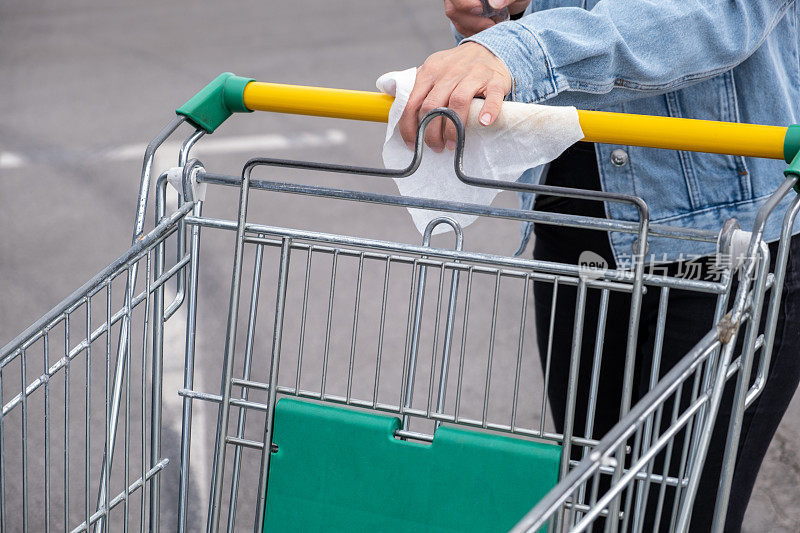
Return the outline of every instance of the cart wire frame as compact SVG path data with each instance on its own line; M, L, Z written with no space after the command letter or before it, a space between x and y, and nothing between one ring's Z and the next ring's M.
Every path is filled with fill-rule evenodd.
M644 529L650 492L659 494L655 517L677 532L688 529L692 505L725 384L733 378L736 388L715 515L715 530L723 525L743 412L765 387L790 239L800 202L796 196L785 216L775 271L769 273L769 251L762 238L766 220L797 183L797 174L792 172L759 211L735 294L730 294L735 271L729 267L716 282L659 276L645 271L646 242L652 236L725 244L729 239L723 233L650 224L648 208L639 197L532 184L503 183L467 176L463 169L464 129L457 115L447 108L429 112L420 123L413 160L406 169L395 170L263 158L248 160L240 177L210 173L189 153L206 131L197 128L182 144L177 162L182 184L177 210L166 214L167 172L156 180L155 226L144 232L156 151L186 119L179 115L146 147L132 245L125 253L0 350L0 530L20 521L21 530L101 531L112 523L157 532L161 525L161 476L170 461L162 455L164 326L180 307L186 310L181 419L177 530L188 529L194 401L217 406L206 524L207 531L235 530L244 450L255 450L259 457L258 482L252 528L261 532L265 513L274 407L279 396L294 396L402 416L397 438L430 441L438 424L454 424L562 445L561 482L524 517L514 531L535 531L547 524L552 531L583 531L601 519L609 531ZM247 212L250 189L636 234L638 244L631 269L585 271L578 266L465 251L460 226L444 214L430 224L418 245L248 223ZM432 119L441 116L454 122L458 136L453 165L458 179L473 186L630 204L640 213L636 222L481 206L255 179L254 169L270 167L400 178L413 174L421 162L423 132ZM548 364L535 415L524 420L526 386L522 374L529 295L533 282L560 287L577 287L575 326L564 432L546 429ZM602 298L591 387L596 391L609 295L629 293L631 304L619 423L604 436L592 434L593 404L576 406L578 365L587 292L598 291ZM236 236L220 391L201 391L195 381L200 238L202 229L233 231ZM664 374L658 366L670 290L697 290L718 295L714 327L678 364ZM357 393L361 350L358 345L362 282L369 276L367 264L383 267L376 347L372 345L374 381L366 393ZM642 398L633 398L633 380L642 296L650 287L661 290L650 390ZM391 308L388 288L403 267L407 280L404 344L398 354L400 377L387 401L380 377L391 348L383 344ZM269 249L278 254L267 379L254 378L254 340L264 258ZM471 295L483 279L489 279L490 307L486 357L476 397L468 382ZM337 277L349 262L355 262L356 286L352 311L349 357L337 363L331 355ZM511 348L516 370L504 380L493 371L493 358L501 357L495 331L506 304L502 284L520 284L518 341ZM237 220L204 217L198 183L240 188ZM287 300L293 287L300 299L299 338L291 379L282 380ZM329 257L328 304L320 324L307 319L318 257ZM30 433L39 410L43 413L43 495L34 495L27 480L33 464ZM236 361L245 256L248 248L254 255L243 359ZM304 381L303 342L314 330L325 340L314 387ZM453 250L430 246L431 233L439 224L450 225L457 238ZM493 407L493 390L513 390L501 417ZM257 438L247 437L248 413L261 413ZM84 417L82 440L71 433L74 410ZM575 409L587 409L586 427L575 427ZM62 429L53 425L60 397L64 395ZM175 239L176 259L167 266L167 240ZM672 446L683 446L679 465L669 464ZM92 454L99 429L103 452L100 462ZM770 295L764 331L758 327L768 291ZM91 360L103 363L104 378L93 376ZM300 260L302 275L298 286L289 271ZM433 336L427 361L422 353L424 335ZM70 496L82 484L79 512ZM168 303L166 285L175 281L175 297ZM674 492L671 509L663 509L667 490ZM31 512L34 504L43 504L44 516ZM76 381L84 387L82 396L70 389ZM42 356L36 371L29 353ZM115 456L125 463L114 471ZM12 474L23 481L18 492ZM742 334L741 353L733 353ZM64 527L53 526L59 513ZM57 335L64 349L54 347ZM476 414L466 415L470 402Z

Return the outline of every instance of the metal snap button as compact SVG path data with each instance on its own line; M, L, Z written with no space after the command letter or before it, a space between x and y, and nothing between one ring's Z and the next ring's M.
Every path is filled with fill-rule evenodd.
M626 164L628 160L628 156L627 152L621 149L616 149L611 152L610 159L612 164L618 167L622 167Z

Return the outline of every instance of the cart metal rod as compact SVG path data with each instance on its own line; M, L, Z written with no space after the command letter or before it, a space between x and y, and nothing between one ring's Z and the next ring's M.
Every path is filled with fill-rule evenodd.
M226 445L224 438L227 434L232 385L230 380L232 376L234 359L241 284L245 227L248 199L248 191L251 168L248 163L243 173L242 185L239 200L239 211L236 242L229 305L221 387L223 400L219 407L217 418L216 440L214 447L214 457L212 469L212 484L209 500L208 516L206 529L208 533L216 533L219 529L221 509L221 496L225 463Z
M589 228L605 231L613 230L628 233L639 233L639 223L627 221L615 221L590 217L487 206L429 199L417 197L400 196L308 185L253 179L250 187L255 189L361 202L384 204L441 211L464 213L503 219L527 221L548 224L556 224L571 227ZM651 224L649 235L656 237L675 237L693 241L715 243L719 232L701 229ZM241 183L241 177L200 171L197 176L198 181L212 184L239 187Z
M664 433L657 440L652 447L642 454L629 469L625 469L619 483L612 487L597 503L577 525L575 531L584 531L599 514L601 509L605 508L624 491L627 485L631 480L636 479L638 473L664 448L667 443L689 423L699 410L708 400L708 396L704 395L692 402L675 423L670 425ZM620 516L629 516L625 513L619 514L615 513L614 517L618 520ZM623 522L623 531L627 529ZM685 531L680 528L675 531ZM637 429L641 429L636 425Z
M519 257L511 258L473 252L461 252L436 248L424 249L414 245L401 245L387 241L381 241L268 226L246 223L247 231L251 232L290 237L294 239L308 239L328 243L353 246L365 246L377 249L406 253L418 253L430 256L495 264L515 268L524 268L537 270L529 274L538 281L552 281L552 276L565 277L559 281L576 286L582 271L575 265L559 265L556 269L552 264ZM725 283L675 278L665 278L651 274L645 274L643 279L650 285L695 290L717 294L724 292ZM633 274L627 271L615 270L597 272L597 279L587 280L587 287L606 288L631 293L631 286L613 282L618 281L626 284L633 279ZM187 224L225 230L236 230L236 222L206 217L186 216ZM494 273L497 269L475 267L459 263L447 263L443 265L431 259L415 259L419 262L426 262L434 266L465 270L472 269L486 273ZM268 239L253 237L246 237L245 242L253 244L281 245ZM292 244L293 249L306 249L310 247L315 251L327 251L320 245L312 245L296 242ZM396 263L414 263L413 259L392 256L387 258ZM521 272L503 271L502 275L524 277L527 273ZM364 253L368 257L386 260L387 256ZM358 255L358 253L339 249L340 254Z
M29 337L12 355L0 360L0 370L8 365L20 351L26 349L43 337L45 331L51 329L60 322L64 321L66 316L72 313L83 301L79 300L66 309L58 316L52 320L39 331ZM94 340L108 329L108 322L106 321L93 331L90 339L84 339L68 351L70 359L74 358L76 354L85 349L89 342ZM189 257L185 256L179 262L174 265L158 279L151 283L151 289L159 286L168 280L178 271L189 262ZM131 308L135 308L146 296L147 290L139 292L131 302ZM100 283L83 295L87 298L91 298L103 289L104 285ZM111 325L116 324L124 315L127 308L123 307L112 316ZM57 361L50 369L51 374L61 367ZM163 238L170 236L177 230L173 228ZM127 263L130 264L141 259L136 257ZM31 383L36 385L36 380Z
M85 338L67 352L64 356L54 363L41 375L29 383L25 390L25 394L29 396L36 390L45 383L47 379L55 375L68 361L73 359L80 353L86 349L88 345L108 330L125 316L128 307L124 307L112 315L109 324L108 320L93 330L89 338ZM171 267L169 271L153 283L151 289L160 285L170 279L175 272L189 262L188 257ZM2 408L4 415L19 404L22 393L20 392L9 400ZM147 298L147 289L136 295L131 304L131 309L136 307ZM34 342L43 336L43 331L40 334L32 337L19 349L23 352ZM48 329L63 320L72 310L68 310L45 328ZM14 356L10 356L0 362L0 369L4 368L13 360ZM90 298L96 292L90 291L85 297Z
M760 360L757 376L747 395L746 406L750 405L761 392L766 384L766 375L770 365L775 333L778 313L781 303L781 297L784 284L789 248L790 237L800 208L800 194L793 199L793 201L784 217L784 222L775 264L781 267L777 269L772 287L773 292L771 296L766 322L769 326L766 332L764 356Z
M127 351L127 343L123 341L130 336L130 316L124 316L120 329L111 406L111 419L110 426L115 429L109 434L110 438L106 444L101 470L101 481L97 498L97 508L101 507L101 502L107 489L105 482L106 476L106 469L110 468L110 463L113 459L116 439L116 433L124 375L125 361L128 355ZM156 151L163 143L184 121L183 117L177 116L165 126L146 148L141 175L136 216L131 244L135 244L143 232L152 171ZM133 264L128 273L125 294L126 307L130 309L130 303L133 297L138 270L138 264ZM96 533L102 532L103 528L102 517L95 525Z
M426 282L427 278L427 267L424 263L419 266L419 275L417 283L413 318L413 330L409 354L409 367L405 383L404 406L409 409L412 405L416 369L416 364L419 348ZM436 227L443 224L450 226L456 235L455 251L462 251L463 237L461 226L451 218L441 217L435 219L428 223L423 236L423 247L430 247L430 242L433 231ZM455 302L455 294L451 293L448 315L448 331L452 331L452 315ZM409 417L404 416L402 420L402 430L408 431ZM449 353L448 347L442 361L442 368L446 369ZM440 398L437 403L437 413L441 407L441 397L444 393L440 386ZM444 379L444 375L440 375L440 380ZM454 276L459 271L454 270Z
M247 333L244 366L242 371L243 379L248 382L251 375L251 371L257 315L263 260L263 244L256 247L256 253L251 293L250 310ZM233 477L231 483L227 528L227 531L234 531L237 504L238 500L241 457L241 448L235 448L234 455ZM247 409L240 409L238 414L236 438L242 439L245 431ZM240 392L242 400L247 401L249 394L249 387L242 387ZM231 379L232 385L237 385L237 378Z
M766 244L762 242L763 256L758 265L759 274L753 292L753 303L744 338L744 348L739 358L741 365L741 371L738 378L732 404L724 455L722 470L719 481L712 531L719 532L723 530L729 499L739 440L742 427L746 396L750 385L750 378L760 326L760 319L764 301L766 274L769 268L769 249Z
M298 243L292 243L292 249L332 254L336 253L341 256L357 257L362 256L367 259L383 261L389 260L394 263L424 265L459 271L471 271L484 274L497 274L498 268L469 265L455 261L442 261L427 259L417 259L401 256L373 253L352 249L334 248L329 246ZM647 273L643 277L647 285L680 289L689 288L696 291L717 294L723 294L726 289L725 281L716 282L688 280L675 277L665 277L660 275ZM568 285L577 285L581 274L549 274L538 272L528 272L515 270L501 269L499 273L505 277L525 278L529 276L536 281L542 281L553 282L556 277L562 282ZM598 279L586 281L589 288L607 288L617 291L630 293L634 290L631 285ZM244 242L262 244L274 247L280 247L279 239L246 237ZM632 274L626 273L627 277L616 277L612 279L625 279L632 278ZM187 219L188 223L196 223L191 220ZM609 271L627 273L622 271Z
M666 398L694 372L720 343L716 329L708 333L660 380L656 386L641 399L601 440L594 448L591 454L558 483L558 490L552 490L532 509L528 512L512 530L516 533L535 530L545 524L548 516L569 498L575 488L590 477L599 466L598 458L607 456L630 436L636 427L637 421L642 420L655 410L656 406L660 404L659 399Z
M136 259L155 242L166 234L174 231L174 224L191 210L192 204L185 204L182 208L174 212L146 235L137 241L128 250L57 305L0 350L0 361L4 361L10 355L17 352L22 344L45 328L49 324L58 319L79 300L88 294L96 287L103 284L106 279Z
M281 249L280 264L276 295L271 359L269 367L269 378L268 405L273 407L267 411L263 434L263 441L265 446L272 443L279 370L283 326L290 260L290 239L285 239ZM263 530L265 514L271 452L271 448L262 449L256 512L254 532L258 533ZM249 178L249 169L243 175L245 184ZM242 190L246 200L247 187L245 185ZM242 212L242 224L244 221L244 212Z
M383 412L395 414L406 414L439 422L451 423L505 433L509 433L556 442L564 441L562 434L533 430L496 423L487 423L483 421L444 413L429 413L424 409L405 408L397 404L375 403L371 401L355 399L349 400L345 397L334 395L327 395L323 397L317 392L303 390L297 391L294 387L278 386L275 391L279 394L289 395L337 404L353 406ZM185 388L180 388L177 392L182 398L195 399L218 404L222 404L222 396L218 394L203 392ZM255 410L261 412L268 412L269 408L267 404L253 401L231 398L230 405L241 408ZM599 441L573 435L570 440L575 445L585 447L592 447L597 445ZM626 454L631 450L626 446Z
M169 463L169 458L163 458L141 478L137 480L109 501L109 508L101 507L93 513L89 519L90 524L97 522L123 501L126 497L140 489L156 475L163 470ZM76 533L82 531L88 531L89 527L85 521L70 531Z
M143 232L152 172L156 152L168 137L186 120L182 116L177 116L161 130L157 136L148 144L145 153L140 182L137 211L132 240L133 245L141 238ZM111 406L111 419L110 426L116 430L118 421L124 376L125 361L128 356L126 339L130 337L130 316L124 316L120 329ZM105 470L111 468L113 459L117 432L113 430L107 443L101 470L102 479L98 491L98 509L107 489L105 482L106 477ZM138 264L134 263L129 270L125 293L126 303L129 304L134 295L138 269ZM182 158L187 156L193 144L204 134L196 130L182 145L179 162L183 162ZM156 422L161 423L155 413L160 409L160 397L157 403L151 406L151 418L157 418ZM95 533L102 533L104 524L102 518L95 526ZM181 206L177 211L183 211ZM155 440L160 438L157 434Z
M64 356L58 360L43 373L38 377L30 382L25 389L24 395L29 396L42 386L71 360L75 358L78 354L85 350L89 344L98 338L104 333L109 330L109 321L105 322L92 331L91 337L83 340L74 347ZM22 401L23 392L20 392L9 400L5 405L2 405L2 415L6 415ZM125 316L127 308L123 308L112 315L110 325L113 326ZM147 291L141 291L134 299L130 308L134 308L146 298ZM184 265L188 262L188 257L186 260L172 267L169 271L173 272ZM170 275L162 275L158 284L161 284L170 278ZM5 359L0 367L1 368L10 362L10 359ZM27 349L25 345L22 350Z

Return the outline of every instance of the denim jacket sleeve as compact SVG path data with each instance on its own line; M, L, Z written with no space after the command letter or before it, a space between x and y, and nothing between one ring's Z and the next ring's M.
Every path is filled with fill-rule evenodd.
M590 10L572 7L558 7L533 12L516 21L503 22L462 41L474 41L488 48L506 64L513 77L512 99L525 102L540 102L570 91L593 94L592 107L602 107L645 96L673 91L715 76L740 64L761 45L794 0L601 0Z

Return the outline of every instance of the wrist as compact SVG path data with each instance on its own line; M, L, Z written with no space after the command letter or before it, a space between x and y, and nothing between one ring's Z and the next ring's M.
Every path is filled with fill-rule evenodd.
M552 62L547 58L546 53L534 33L518 22L508 21L491 27L462 41L461 46L469 42L475 42L486 48L504 64L511 77L512 87L511 99L524 102L541 102L557 94L557 88L552 70Z

